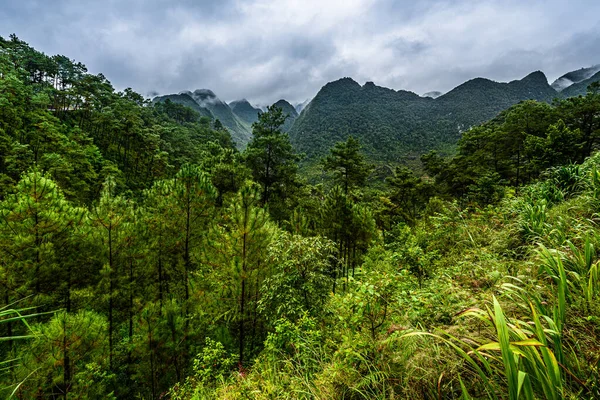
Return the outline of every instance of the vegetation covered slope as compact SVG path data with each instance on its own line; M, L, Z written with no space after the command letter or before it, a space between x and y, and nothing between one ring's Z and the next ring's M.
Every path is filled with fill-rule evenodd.
M162 96L153 99L153 102L164 102L168 100L174 103L180 104L194 110L201 116L207 117L213 119L213 114L206 108L202 107L187 93L181 93L179 94L174 94Z
M505 194L490 201L462 196L447 198L437 190L438 183L418 179L401 167L389 182L390 190L383 198L356 191L360 182L347 192L373 210L381 236L376 236L354 271L342 278L316 313L303 307L303 302L281 305L280 314L252 367L234 371L234 356L221 344L208 341L191 375L173 390L174 397L185 399L293 398L306 399L390 399L470 398L487 399L564 399L597 398L600 394L600 353L595 343L600 337L598 296L600 292L600 235L597 212L600 201L600 157L598 152L580 164L570 164L549 168L536 183L518 187L518 194L504 183ZM264 295L271 299L285 285L284 293L315 293L314 283L299 277L308 271L307 253L297 250L282 253L281 242L274 241L268 251L282 264L282 275L274 278ZM325 207L342 194L333 189L325 199ZM546 139L556 137L556 128L547 127L543 135ZM494 123L504 130L513 122L506 118ZM465 158L473 143L461 143ZM600 114L600 104L595 107L596 123ZM587 101L594 102L598 95L591 93ZM339 225L349 227L343 219L338 217ZM336 153L332 151L329 159L335 163ZM317 245L312 252L323 251ZM309 237L319 237L315 230ZM289 302L294 296L281 298ZM538 107L551 107L539 102Z
M480 78L469 81L435 99L421 97L411 92L391 90L377 86L370 82L362 86L348 78L327 84L316 96L298 119L289 135L299 151L306 153L309 160L320 157L331 145L352 135L360 140L370 158L375 161L396 161L420 154L432 149L443 149L454 146L462 132L497 115L500 111L523 100L531 99L548 102L558 95L549 85L542 72L534 72L521 80L508 83L499 83Z
M258 116L262 111L261 109L253 107L246 99L230 102L229 104L230 108L235 115L247 124L250 125L258 121Z
M203 115L209 115L214 121L219 120L222 125L229 131L238 148L244 148L249 141L251 136L251 124L244 121L235 115L227 104L218 98L211 90L205 89L198 89L193 92L185 91L177 95L168 95L156 97L153 102L163 102L168 99L172 101L186 106L190 106L196 110L200 109ZM190 104L190 98L196 105Z
M561 91L569 87L574 84L581 82L588 79L600 71L600 65L596 65L588 68L582 68L578 70L568 72L555 80L551 86L557 91Z
M561 93L564 97L570 97L581 96L586 94L588 88L592 83L600 81L600 70L587 79L577 82L564 89Z
M286 116L286 119L282 129L283 132L289 132L294 123L298 116L298 112L297 112L295 107L286 100L281 99L276 102L273 105L283 110L283 115Z

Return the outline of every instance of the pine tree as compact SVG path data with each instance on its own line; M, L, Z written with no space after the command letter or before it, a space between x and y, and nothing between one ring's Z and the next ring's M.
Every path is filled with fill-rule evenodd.
M90 212L90 220L95 229L99 245L98 255L103 265L104 282L99 289L106 295L102 296L107 299L109 355L109 366L112 371L115 367L115 333L117 324L119 320L118 316L119 306L122 299L120 295L123 288L122 279L125 275L126 267L124 250L127 245L128 237L133 229L133 211L131 202L121 196L115 195L115 180L110 176L104 185L99 202Z
M71 206L53 181L34 168L30 173L23 176L16 188L16 193L0 203L0 256L5 262L1 265L4 291L4 301L8 304L31 295L33 304L40 311L56 310L61 308L68 312L72 312L72 287L77 284L75 271L84 275L83 271L76 271L82 262L78 252L81 241L80 236L84 211ZM67 337L70 333L65 328L62 341L63 364L62 391L68 392L72 377L69 353L66 344ZM8 330L13 330L9 323Z
M358 187L362 187L371 172L372 168L366 161L364 156L360 151L360 144L358 140L351 136L344 142L338 142L334 147L330 149L330 154L322 160L323 169L326 171L332 171L334 175L334 182L342 187L347 195L351 189Z
M244 153L246 164L251 170L253 178L262 187L262 204L269 204L272 209L272 213L277 219L285 213L285 201L291 197L298 186L296 175L300 158L294 151L287 134L281 131L286 118L281 109L275 106L269 106L266 112L260 114L258 122L253 124L253 137Z
M248 353L253 354L256 345L261 344L264 333L260 326L258 311L259 292L263 281L269 274L269 268L267 252L268 243L272 240L274 228L269 221L269 217L266 211L261 207L257 189L245 186L232 201L225 215L225 229L221 231L222 239L217 253L221 255L220 263L213 272L213 281L222 283L223 297L235 301L226 303L227 309L235 311L232 330L237 331L239 357L238 361L241 368L246 362Z

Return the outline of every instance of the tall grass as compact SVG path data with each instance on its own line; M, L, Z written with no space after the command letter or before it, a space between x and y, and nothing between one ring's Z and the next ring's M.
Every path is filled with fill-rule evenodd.
M33 308L13 308L18 303L13 303L0 308L0 324L20 323L25 326L27 334L20 334L0 337L0 342L10 342L16 340L21 340L33 338L34 336L33 330L27 320L33 318L34 318L47 313L27 313L30 311L35 309ZM8 374L14 367L16 362L18 362L18 358L8 358L10 359L0 361L0 374ZM14 383L10 388L2 388L2 390L8 390L12 387L14 388L7 398L9 399L13 398L22 385L35 371L34 371L22 381Z

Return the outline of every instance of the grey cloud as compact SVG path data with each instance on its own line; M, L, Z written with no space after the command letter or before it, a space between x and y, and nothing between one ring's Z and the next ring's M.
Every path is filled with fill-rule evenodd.
M86 64L92 73L104 73L119 90L129 86L141 93L166 93L208 87L224 100L246 98L255 103L269 103L284 97L293 102L311 97L327 82L348 75L362 83L370 79L380 85L422 93L431 90L447 91L466 80L479 76L501 81L518 79L537 69L544 71L551 80L567 71L600 62L600 26L597 21L600 3L586 0L568 2L557 0L522 2L515 0L485 0L474 2L467 0L424 0L412 2L393 0L287 0L226 0L222 1L170 0L110 0L102 2L87 0L23 0L19 2L0 0L0 22L0 35L5 36L13 32L36 48L50 54L64 54Z

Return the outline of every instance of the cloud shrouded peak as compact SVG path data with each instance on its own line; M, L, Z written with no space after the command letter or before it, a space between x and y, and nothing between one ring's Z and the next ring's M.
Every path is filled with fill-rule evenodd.
M16 34L36 48L50 54L63 54L86 64L91 72L105 74L117 88L131 87L144 95L175 93L196 88L210 88L224 101L245 98L256 104L269 104L281 98L297 103L311 97L326 83L348 75L359 82L373 81L378 85L421 93L436 91L446 92L468 79L481 76L500 81L519 79L532 71L541 70L552 80L569 71L597 64L600 51L600 3L583 0L568 2L556 0L523 2L515 0L451 1L424 0L411 3L389 0L253 0L195 1L137 0L125 1L25 0L3 5L0 15L0 35Z

